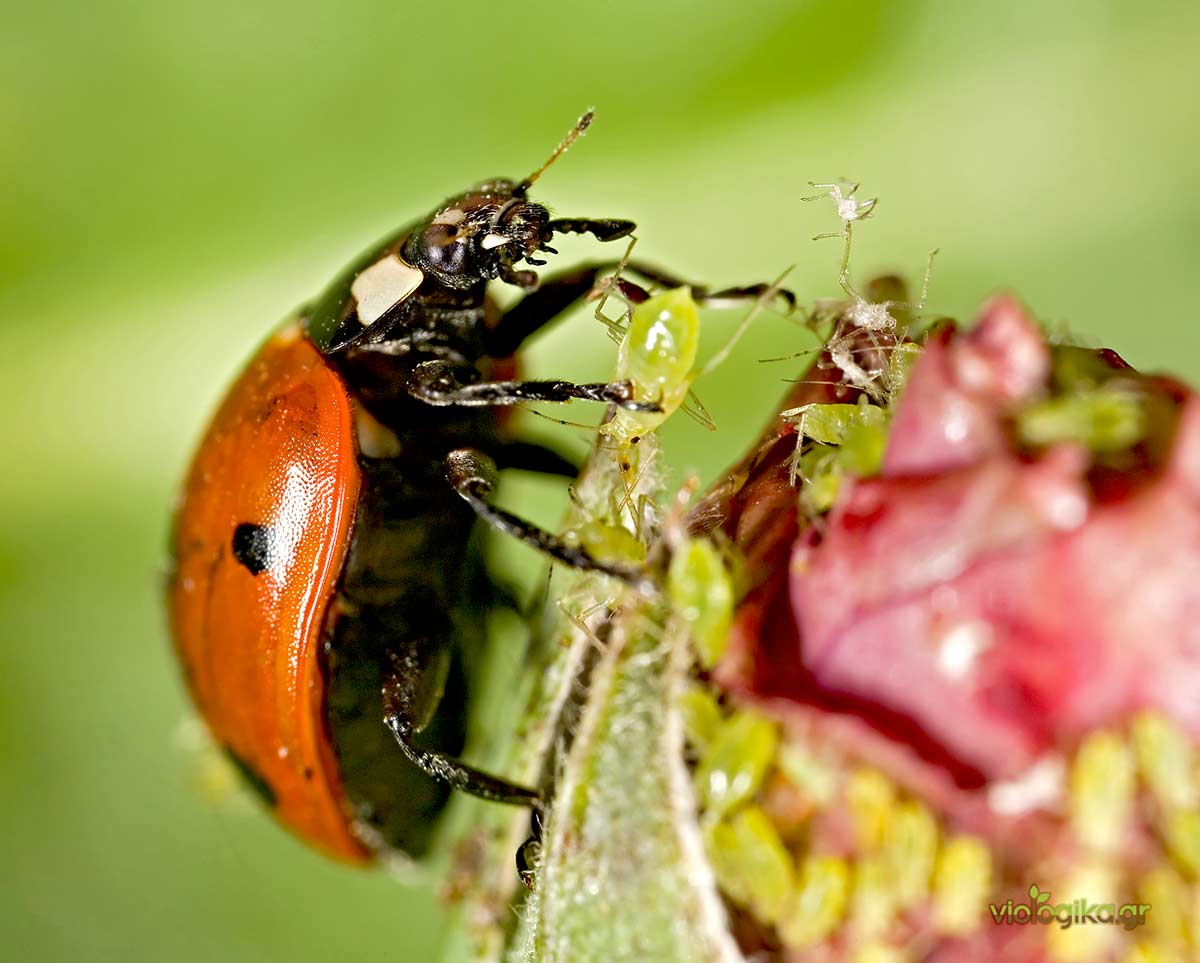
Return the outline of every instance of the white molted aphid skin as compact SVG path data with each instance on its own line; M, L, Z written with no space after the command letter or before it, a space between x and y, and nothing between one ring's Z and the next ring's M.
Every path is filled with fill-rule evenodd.
M423 272L404 261L399 255L394 254L385 257L360 272L351 285L351 292L357 302L357 318L364 327L371 325L391 309L417 290L423 280Z

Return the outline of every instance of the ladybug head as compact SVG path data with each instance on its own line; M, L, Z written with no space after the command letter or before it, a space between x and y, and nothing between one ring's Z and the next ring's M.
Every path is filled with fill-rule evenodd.
M558 253L547 243L557 233L589 233L604 241L628 235L635 225L625 220L551 219L547 207L527 199L527 192L542 174L590 125L594 113L589 109L541 167L519 183L504 179L486 182L448 201L411 234L404 253L406 261L448 288L460 290L497 278L528 289L536 286L538 278L534 271L515 267L521 260L536 267L547 263L536 256L539 252Z
M481 282L498 278L527 287L536 284L536 275L527 270L517 270L515 265L522 260L536 266L546 262L533 256L540 251L555 252L547 245L554 232L548 209L526 199L518 184L504 180L495 180L481 185L448 201L411 235L405 249L405 259L444 286L453 289L471 288Z

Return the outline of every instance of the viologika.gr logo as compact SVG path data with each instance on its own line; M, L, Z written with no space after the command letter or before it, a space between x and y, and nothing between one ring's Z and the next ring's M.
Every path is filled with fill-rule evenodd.
M1002 904L991 904L989 908L996 925L1058 924L1063 930L1077 924L1120 925L1129 931L1144 923L1152 905L1137 903L1122 904L1108 903L1092 903L1087 898L1052 904L1050 891L1040 889L1036 884L1029 887L1030 903L1015 903L1011 898Z

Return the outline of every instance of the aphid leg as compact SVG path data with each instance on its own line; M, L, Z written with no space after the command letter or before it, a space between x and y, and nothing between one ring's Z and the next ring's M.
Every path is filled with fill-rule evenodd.
M541 799L537 792L483 772L453 757L426 749L417 744L414 737L422 727L423 710L429 695L420 688L426 672L414 670L411 659L393 655L394 668L385 678L383 688L384 721L404 753L413 764L431 776L445 782L454 788L488 800L537 808Z
M415 367L405 388L411 396L432 406L492 407L542 401L560 403L576 399L609 403L630 411L656 412L660 410L656 403L638 401L633 398L633 385L628 382L578 384L560 380L520 381L505 381L465 383L457 377L458 371L469 372L444 361L428 361Z
M929 252L921 290L920 298L914 310L917 315L924 311L928 293L933 271L934 261L940 250L935 248Z
M649 587L648 576L637 567L598 560L584 548L569 544L561 538L489 503L488 499L494 489L496 474L495 464L481 452L466 448L450 451L445 460L446 478L453 488L472 508L478 516L494 528L519 540L553 559L576 569L601 573L635 585Z
M845 239L842 259L839 271L839 284L848 296L855 301L862 301L861 297L851 284L849 280L849 270L851 255L853 227L851 222L845 222L843 235Z
M612 267L611 263L591 264L549 277L543 281L538 289L524 296L520 301L507 311L488 335L487 352L490 357L502 358L513 354L526 339L557 318L591 290L599 276Z

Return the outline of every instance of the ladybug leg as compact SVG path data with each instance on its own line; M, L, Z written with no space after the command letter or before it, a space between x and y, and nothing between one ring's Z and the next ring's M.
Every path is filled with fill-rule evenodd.
M526 295L504 314L488 335L487 352L490 357L503 358L513 354L527 338L558 317L586 295L594 286L599 276L616 268L619 262L612 261L587 265L546 278L538 289Z
M542 816L540 810L534 810L531 816L529 834L526 840L518 849L515 857L516 867L520 880L528 890L533 891L536 885L537 865L540 860L543 831Z
M393 656L393 669L385 678L383 686L384 723L393 734L402 751L413 764L434 778L442 780L454 788L491 801L539 808L540 796L536 791L509 782L475 768L451 756L425 749L416 743L414 737L421 727L419 720L424 715L423 704L426 700L421 685L425 672L419 661L409 664L412 660Z
M445 459L446 477L453 488L472 508L478 516L494 528L521 541L557 561L576 569L598 572L653 591L653 586L645 572L635 566L595 559L585 548L570 544L559 537L491 504L487 500L494 488L496 477L496 465L482 452L466 448L453 450Z
M563 218L550 221L546 227L555 234L590 234L602 242L611 241L630 236L636 228L635 222L623 219Z
M586 296L595 286L598 278L622 266L620 261L595 262L548 278L536 290L526 295L504 314L488 335L487 352L490 357L503 358L515 353L524 341ZM765 283L711 291L708 287L689 282L655 266L634 260L623 265L625 269L656 285L671 288L689 286L695 301L708 306L716 306L733 301L755 300L773 287ZM782 299L790 310L796 303L795 294L785 289L778 289L776 296Z
M530 381L504 381L465 383L458 379L455 366L445 361L428 361L417 365L410 376L406 389L411 396L430 405L441 406L484 407L506 406L529 402L542 401L559 403L577 399L610 403L631 411L660 411L658 404L633 400L633 386L629 381L578 384L556 380Z
M655 267L637 262L630 262L629 269L654 285L667 288L689 287L694 300L702 306L713 307L729 306L741 302L758 300L770 292L785 303L789 312L796 306L796 295L791 291L766 282L742 286L736 286L713 290L707 286L693 283Z
M514 440L505 442L498 446L492 455L500 470L513 469L576 479L582 468L582 463L550 447L541 444Z

